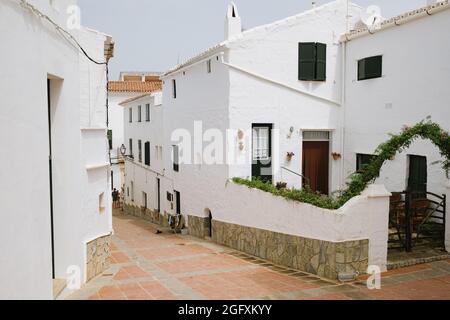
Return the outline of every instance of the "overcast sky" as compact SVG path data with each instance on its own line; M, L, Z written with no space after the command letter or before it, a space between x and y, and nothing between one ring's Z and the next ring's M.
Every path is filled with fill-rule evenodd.
M223 40L224 21L228 0L78 0L81 10L82 25L93 28L112 35L116 43L115 57L111 61L112 78L117 78L120 71L163 71L177 64L178 59L185 59ZM243 27L247 29L290 16L311 8L311 0L235 0L243 23ZM390 17L426 4L426 0L353 0L361 6L378 5L383 17ZM329 0L317 0L318 5L329 2Z

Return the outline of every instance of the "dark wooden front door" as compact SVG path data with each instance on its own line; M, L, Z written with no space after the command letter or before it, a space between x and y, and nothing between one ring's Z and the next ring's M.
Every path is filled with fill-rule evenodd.
M327 195L329 192L329 141L305 141L303 144L303 173L304 177L303 182L304 186L308 185L314 191Z
M252 177L263 181L272 182L273 178L272 169L272 124L253 124L252 129L253 129L252 146Z
M422 156L409 155L409 171L408 186L407 190L411 192L417 192L426 194L427 190L427 180L428 176L427 171L427 157Z

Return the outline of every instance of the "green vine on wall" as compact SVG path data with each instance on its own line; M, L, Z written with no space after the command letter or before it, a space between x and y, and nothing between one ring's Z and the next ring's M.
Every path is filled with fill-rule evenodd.
M352 174L345 190L341 191L337 197L331 197L318 194L306 188L302 190L290 189L278 189L270 183L266 183L256 180L248 180L237 178L232 179L235 183L245 185L251 188L256 188L292 200L311 204L321 208L334 209L338 209L354 197L359 195L366 189L368 185L374 182L380 175L381 170L384 164L394 158L398 154L409 148L414 141L420 138L429 140L438 148L443 159L441 164L448 178L450 171L450 134L428 118L418 123L412 127L405 126L400 134L391 134L389 140L383 143L376 149L375 153L376 157L366 166L360 172Z

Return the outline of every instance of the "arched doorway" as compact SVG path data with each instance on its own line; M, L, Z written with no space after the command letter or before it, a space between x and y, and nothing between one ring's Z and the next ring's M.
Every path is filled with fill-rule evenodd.
M212 221L213 223L213 218L212 213L210 209L206 208L204 211L206 219L205 230L205 236L209 238L212 238L213 234L213 226Z

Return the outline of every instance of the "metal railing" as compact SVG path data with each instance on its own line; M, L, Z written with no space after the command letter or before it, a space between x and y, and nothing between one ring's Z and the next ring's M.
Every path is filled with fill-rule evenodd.
M281 167L281 169L289 172L300 177L306 181L308 186L309 184L310 186L310 179L304 176L303 174L299 173L296 172L289 169L285 167Z

